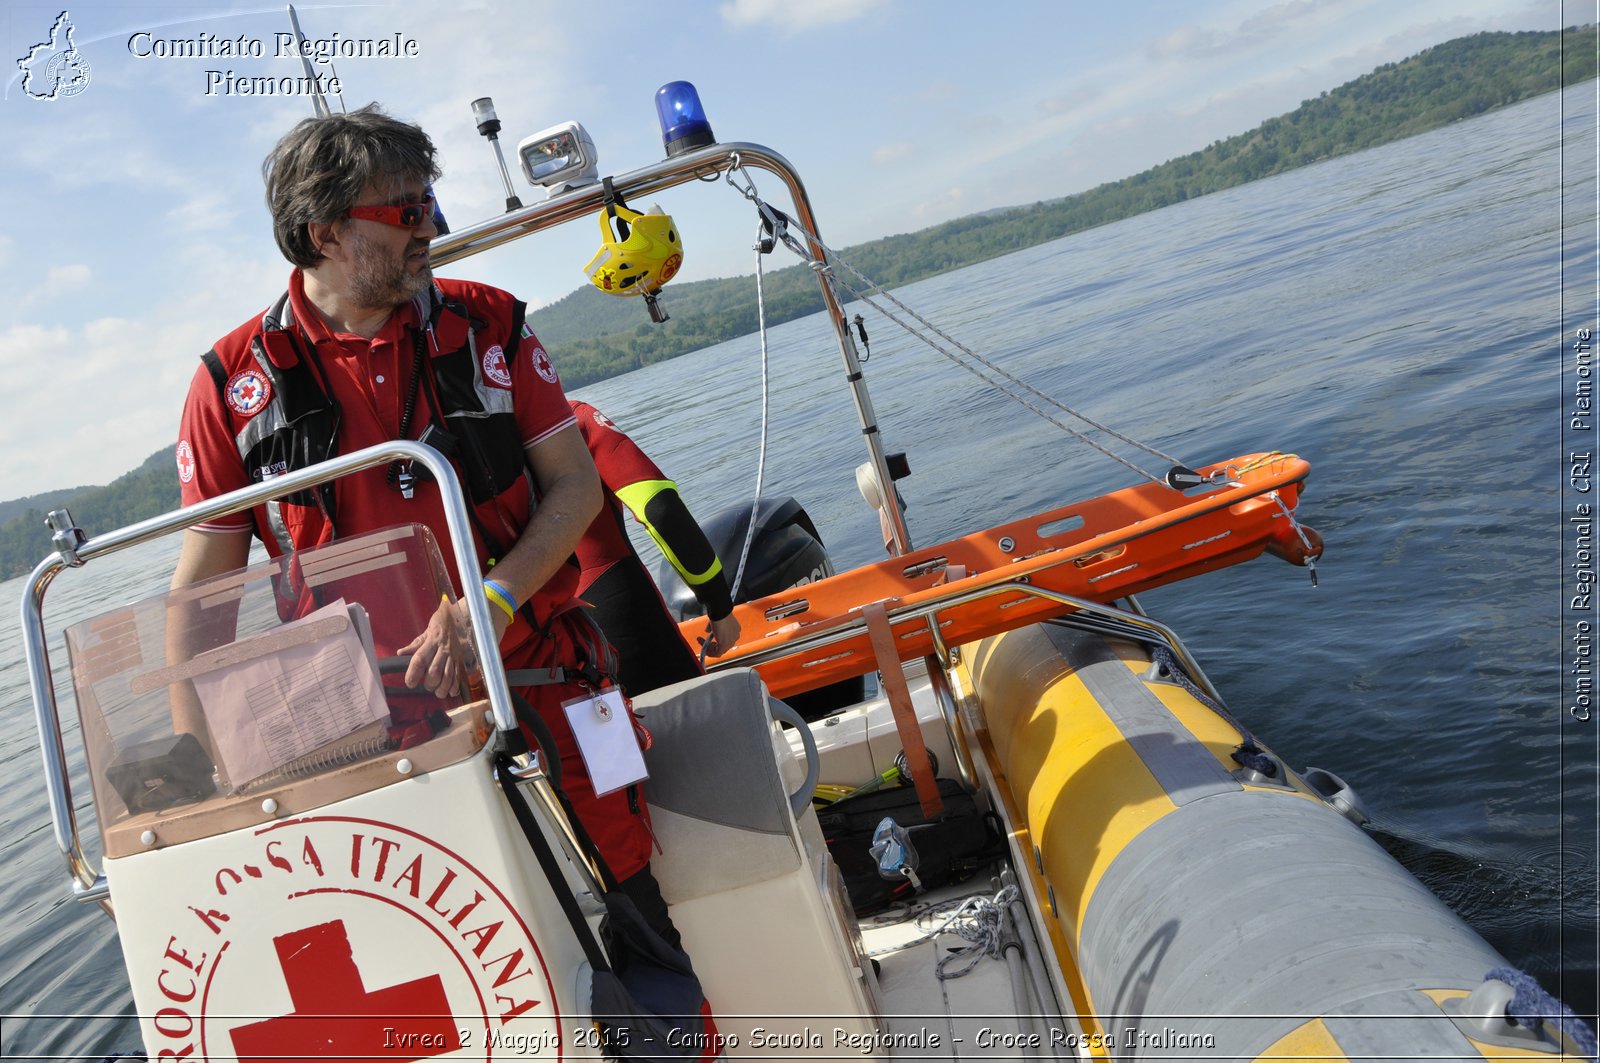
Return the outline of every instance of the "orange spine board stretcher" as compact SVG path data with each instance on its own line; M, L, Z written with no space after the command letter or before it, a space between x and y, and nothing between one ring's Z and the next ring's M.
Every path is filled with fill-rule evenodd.
M944 645L953 646L1069 612L1072 606L1017 590L983 594L1016 583L1102 603L1254 558L1266 549L1302 564L1307 553L1285 511L1294 509L1310 463L1289 455L1258 453L1207 466L1199 471L1234 470L1230 484L1182 493L1159 483L1144 483L838 574L734 607L742 629L741 642L714 664L754 666L775 697L785 697L878 669L861 606L883 601L902 662L936 652L927 616L934 611ZM703 617L682 623L683 634L692 646L705 631ZM1320 541L1310 529L1313 557L1320 553Z

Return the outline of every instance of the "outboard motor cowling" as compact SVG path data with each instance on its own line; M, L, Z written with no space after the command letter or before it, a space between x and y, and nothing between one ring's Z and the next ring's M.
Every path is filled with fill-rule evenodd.
M833 567L813 522L795 498L760 498L756 508L756 530L736 601L749 601L834 574ZM702 529L722 563L731 588L750 524L751 506L742 504L723 510L700 524ZM704 608L675 569L664 560L658 565L657 582L667 603L679 622L705 613Z
M791 497L778 498L761 497L755 507L755 532L735 599L736 603L751 601L834 575L834 567L814 523L799 502ZM701 528L721 561L731 588L750 525L752 506L741 504L721 511L701 523ZM841 707L861 701L865 695L864 678L858 677L817 690L784 699L808 721L820 718ZM704 608L674 568L663 559L657 569L657 583L670 610L680 622L704 614Z

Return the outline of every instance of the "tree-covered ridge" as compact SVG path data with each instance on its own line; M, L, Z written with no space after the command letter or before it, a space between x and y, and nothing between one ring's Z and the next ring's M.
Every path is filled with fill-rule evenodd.
M58 507L78 493L93 489L93 484L69 488L56 489L36 495L0 502L0 526L19 516L35 511L42 513Z
M892 236L843 250L842 257L884 286L899 285L1331 157L1387 143L1596 76L1594 26L1541 33L1486 33L1453 40L1349 82L1251 130L1137 174L1063 199L961 218L919 232ZM756 329L754 276L672 285L663 296L672 318L664 325L649 324L641 301L610 298L586 286L529 316L531 325L557 356L564 382L569 389L750 333ZM43 511L67 503L80 526L95 534L176 508L178 492L171 446L108 486L48 493L0 505L0 579L25 574L51 549ZM820 311L821 300L809 268L797 265L766 274L764 286L768 322L774 324Z
M81 488L71 492L52 492L17 501L28 507L19 515L0 526L0 578L10 578L28 573L51 551L50 534L44 525L45 513L54 508L68 507L76 524L92 535L104 532L175 509L180 503L173 448L169 446L149 456L139 467L105 486Z
M1450 41L1351 81L1253 129L1131 176L1066 198L961 218L915 233L889 237L843 250L843 258L885 287L899 285L1325 159L1390 142L1594 77L1594 26L1547 32L1485 33ZM757 327L753 276L670 285L662 298L673 318L662 327L649 324L639 300L618 300L585 287L530 315L532 327L556 354L566 385L577 387L746 334ZM797 264L765 276L767 319L773 325L823 309L809 269Z

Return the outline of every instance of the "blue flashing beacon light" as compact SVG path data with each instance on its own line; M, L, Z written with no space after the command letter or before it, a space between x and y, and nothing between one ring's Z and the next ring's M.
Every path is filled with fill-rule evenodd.
M438 200L434 193L433 185L429 185L426 190L427 194L433 198L433 221L437 230L437 234L441 236L449 234L450 230Z
M656 94L655 101L666 154L669 158L716 142L695 87L687 81L674 81L662 86Z

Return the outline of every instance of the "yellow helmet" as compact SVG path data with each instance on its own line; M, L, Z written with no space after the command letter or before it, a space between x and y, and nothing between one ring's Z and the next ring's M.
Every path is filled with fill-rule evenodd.
M656 293L677 273L682 263L682 243L671 216L654 207L644 215L615 201L600 211L599 222L603 238L601 247L584 270L593 285L602 292L623 296Z

